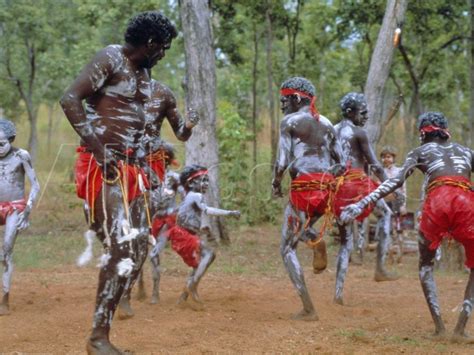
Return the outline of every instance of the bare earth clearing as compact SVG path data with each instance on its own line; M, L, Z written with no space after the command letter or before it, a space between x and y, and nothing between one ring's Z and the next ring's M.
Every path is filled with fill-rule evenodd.
M153 306L146 302L133 301L136 317L124 321L114 320L111 339L118 346L138 354L158 353L245 352L286 352L351 353L473 353L473 347L431 340L429 336L434 328L417 277L415 255L407 256L398 268L402 278L392 283L377 283L372 280L374 260L370 254L363 266L351 265L346 283L345 306L333 305L335 247L330 248L331 263L328 270L319 276L311 273L311 254L305 246L300 247L301 260L305 267L306 280L319 313L320 321L308 323L290 320L291 315L300 310L300 302L283 269L278 250L278 228L271 226L261 228L244 228L234 233L232 246L220 249L215 263L202 281L201 296L207 308L200 312L178 307L175 303L184 283L187 269L169 248L165 251L162 284L161 303ZM11 315L0 318L0 351L6 353L85 353L85 342L90 330L97 278L97 269L90 267L83 269L68 264L62 267L29 268L20 266L15 274L11 299ZM462 300L467 274L449 274L437 272L436 276L444 317L449 331L454 327L457 315L454 309ZM150 296L150 272L148 262L146 268L147 292ZM21 256L20 250L27 244L24 239L17 244L17 261ZM474 329L471 321L466 329L472 333Z

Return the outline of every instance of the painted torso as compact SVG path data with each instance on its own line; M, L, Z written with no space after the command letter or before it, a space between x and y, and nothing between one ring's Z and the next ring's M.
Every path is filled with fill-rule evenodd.
M344 119L334 127L342 148L343 153L347 161L350 161L351 167L356 168L364 169L366 164L366 160L364 155L359 146L358 139L359 130L363 129L353 124L350 120Z
M25 173L24 164L25 162L29 163L25 157L26 151L16 148L12 148L10 152L4 157L0 159L0 202L19 200L25 198Z
M150 99L151 92L149 75L147 70L143 68L134 68L132 64L124 54L121 45L111 45L106 48L109 63L112 68L113 74L104 84L105 77L100 77L100 68L95 68L92 75L91 81L100 88L95 94L87 98L85 107L87 118L97 136L104 145L119 152L124 152L130 148L134 150L138 148L145 128L145 105Z
M186 195L184 199L181 203L178 209L177 220L178 225L187 229L197 234L199 233L201 225L201 219L203 211L205 208L204 198L203 194L197 192L189 191Z

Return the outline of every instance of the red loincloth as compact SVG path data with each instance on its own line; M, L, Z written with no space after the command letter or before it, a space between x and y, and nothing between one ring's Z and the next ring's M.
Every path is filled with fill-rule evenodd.
M423 207L420 225L420 230L427 240L431 241L430 249L434 250L441 244L443 237L452 237L463 245L465 249L466 260L465 265L469 268L474 268L474 191L471 190L472 185L469 179L461 176L443 176L435 179L429 184L425 201Z
M75 167L75 174L76 192L78 197L85 200L91 208L94 208L95 201L100 193L102 186L102 171L95 159L92 153L87 151L85 147L81 146L75 150L79 153ZM123 184L127 195L128 202L130 202L143 193L139 188L138 175L142 175L143 180L145 187L149 186L148 181L142 169L134 165L126 164L119 160L119 165L118 167L121 173L121 177L120 178Z
M164 150L161 149L157 151L148 155L147 154L146 160L151 169L152 169L162 182L164 181L166 170L165 162L166 158L166 154Z
M158 235L161 230L165 225L170 229L176 224L176 214L173 214L161 217L157 217L153 219L152 228L152 233L153 237L157 238Z
M200 259L200 240L198 236L181 227L175 224L167 233L168 237L171 242L172 249L180 255L185 263L190 266L194 268L198 266Z
M351 168L347 170L345 174L343 175L344 179L341 185L337 189L334 200L333 211L336 216L339 218L343 208L351 204L356 203L364 197L374 191L379 185L378 183L370 179L362 169ZM375 205L370 204L356 220L362 221L369 216Z
M22 200L8 201L0 202L0 225L5 225L7 217L13 213L15 211L19 211L20 213L24 211L26 207L26 200L24 199L20 199Z
M293 206L298 210L305 211L307 216L312 217L317 214L322 215L325 213L330 197L331 190L335 181L334 176L328 173L312 173L308 174L300 175L291 182L290 200Z

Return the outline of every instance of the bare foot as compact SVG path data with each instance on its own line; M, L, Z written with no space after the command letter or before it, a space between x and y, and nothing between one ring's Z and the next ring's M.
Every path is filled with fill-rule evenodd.
M195 311L203 311L204 309L204 305L202 301L194 297L190 297L189 299L188 297L187 303L191 309L192 309Z
M377 282L388 281L394 281L399 279L400 277L400 276L394 273L392 273L384 271L376 271L374 276L374 280Z
M158 304L159 302L159 296L157 295L152 295L151 299L150 304Z
M2 304L4 303L0 304L0 316L7 315L11 314L10 313L8 304Z
M123 320L131 318L135 315L130 305L129 300L127 297L123 297L120 302L118 308L118 318L119 320Z
M312 311L307 311L303 309L303 310L298 313L295 314L290 318L294 320L311 321L318 321L319 319L318 315L317 314L314 310Z
M313 271L316 275L322 272L326 269L327 265L327 257L326 242L322 239L313 249Z
M431 338L434 340L439 341L446 340L447 338L447 334L445 329L440 329L442 330L435 330L435 332L431 334Z
M452 343L465 344L474 344L474 337L473 337L466 333L458 334L460 333L453 333L451 340Z
M341 297L334 297L333 302L334 303L342 306L344 304L343 302L343 298Z
M120 355L125 354L122 352L108 341L107 339L103 338L100 339L92 340L90 339L87 344L86 348L87 354L92 355L97 355L101 354L106 355Z

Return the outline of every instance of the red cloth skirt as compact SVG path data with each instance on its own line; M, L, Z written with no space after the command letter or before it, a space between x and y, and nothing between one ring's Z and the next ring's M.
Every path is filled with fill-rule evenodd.
M356 203L364 197L374 191L379 185L378 183L370 179L362 169L351 168L343 175L344 179L342 184L338 188L335 195L333 210L335 215L339 218L343 208L351 204ZM357 219L358 221L362 221L369 216L375 206L376 205L370 204Z
M198 236L179 226L175 224L168 232L168 237L171 243L172 248L177 254L181 256L184 262L189 266L195 268L198 266L200 259L200 240Z
M471 185L471 181L464 177L458 176L443 176L433 180L428 187L428 192L423 207L420 225L420 230L426 239L431 241L430 249L435 249L441 244L443 237L452 237L463 245L465 249L466 261L465 265L469 268L474 268L474 191L466 189ZM465 189L455 184L464 185Z
M93 207L98 196L102 188L102 171L91 152L86 151L86 147L78 147L77 149L78 155L75 167L75 180L77 196L82 199L85 199L89 206ZM125 164L119 161L119 169L121 173L121 181L125 184L124 188L127 193L128 202L130 202L142 194L138 181L138 175L142 175L145 187L149 186L148 181L142 169L134 165Z
M164 150L158 150L158 151L151 154L147 155L146 160L151 169L152 169L162 182L164 181L166 170L165 162L166 156Z
M161 230L166 224L169 230L171 228L176 224L176 214L171 214L173 215L169 215L161 217L157 217L153 219L152 226L152 236L156 238Z
M20 199L22 200L8 201L0 202L0 225L5 225L7 217L13 213L15 211L22 212L24 211L26 207L26 203L25 199Z
M335 180L333 175L326 173L312 173L308 174L300 175L291 182L290 200L293 206L298 210L305 211L308 216L311 217L315 215L323 215L328 205L332 186Z

